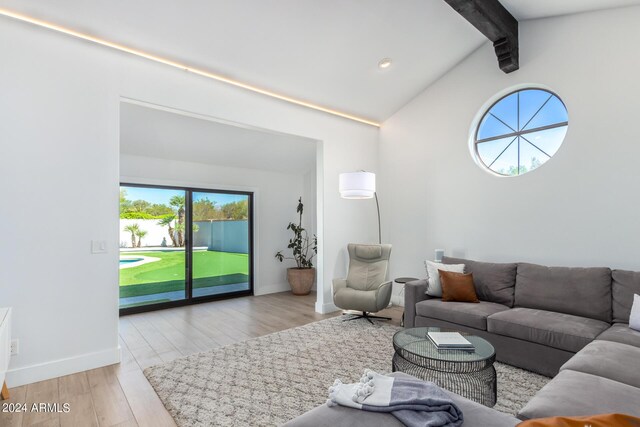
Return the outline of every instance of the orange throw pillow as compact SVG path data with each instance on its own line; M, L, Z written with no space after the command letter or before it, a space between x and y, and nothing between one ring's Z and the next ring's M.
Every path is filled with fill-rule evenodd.
M535 419L525 421L517 425L517 427L583 427L587 426L592 427L640 427L640 418L633 417L628 415L620 414L601 414L599 415L572 417L554 417Z
M438 270L439 272L442 290L442 301L468 302L475 303L479 303L474 284L472 273L467 274Z

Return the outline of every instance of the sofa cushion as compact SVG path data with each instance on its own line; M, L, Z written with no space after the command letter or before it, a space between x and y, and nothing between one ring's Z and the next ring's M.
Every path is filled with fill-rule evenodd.
M517 264L513 263L489 263L449 257L444 256L442 262L445 264L465 264L465 273L472 273L474 278L474 282L479 299L506 305L512 307L514 303L514 292Z
M630 313L634 298L634 294L640 294L640 272L636 272L623 270L612 270L612 308L613 322L628 323Z
M381 413L359 410L353 408L338 406L329 407L325 404L322 404L285 423L282 427L364 427L375 426L404 427L403 423L389 413Z
M402 427L402 423L392 415L388 413L376 413L339 406L329 407L325 404L319 406L284 424L285 427L371 427L375 426ZM444 390L462 411L464 418L464 427L513 427L520 423L518 419L489 408L448 391ZM413 378L405 374L397 372L389 375L393 376Z
M446 321L482 330L487 330L487 317L491 315L502 311L509 310L507 306L490 302L482 301L478 303L446 302L439 299L428 299L420 302L416 304L416 312L418 316L428 317Z
M640 389L609 379L567 369L562 371L536 394L519 413L518 417L524 420L529 419L556 416L580 416L611 413L621 413L640 417Z
M607 322L611 322L611 270L607 268L586 268L548 267L534 264L520 263L517 268L515 295L515 306L552 311L595 319Z
M610 326L608 323L597 320L549 311L524 308L516 308L490 315L487 320L487 328L488 332L541 344L566 351L577 352L589 343Z
M598 336L596 339L599 340L611 341L626 344L640 348L640 332L631 329L628 324L618 323L613 325Z
M599 340L592 342L586 346L572 358L561 367L561 371L566 369L595 375L640 388L640 370L633 368L636 364L640 363L640 348L624 344Z

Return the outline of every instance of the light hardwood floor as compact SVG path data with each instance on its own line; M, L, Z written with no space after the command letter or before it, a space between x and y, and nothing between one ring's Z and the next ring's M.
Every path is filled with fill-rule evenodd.
M150 426L155 427L176 426L141 371L149 366L169 361L179 357L335 316L340 313L322 315L314 312L315 294L299 296L287 292L261 296L239 298L120 317L120 343L122 351L122 362L118 364L10 389L11 399L2 403L70 403L70 413L0 413L0 426L62 426L84 427L101 426L108 427ZM394 325L399 323L403 308L391 307L380 314L392 317Z

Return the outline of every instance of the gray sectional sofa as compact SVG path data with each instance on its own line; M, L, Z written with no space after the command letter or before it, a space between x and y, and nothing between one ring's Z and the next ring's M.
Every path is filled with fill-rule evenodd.
M640 333L629 328L628 322L634 293L640 294L640 272L592 268L547 267L524 263L499 264L444 257L444 263L466 265L465 270L472 273L480 303L443 302L426 294L427 280L419 280L405 284L405 327L422 326L436 326L469 332L488 339L496 349L497 360L554 378L534 396L515 418L450 393L465 415L464 427L515 426L522 420L555 416L576 416L609 413L622 413L640 417ZM347 408L322 405L287 423L286 427L315 427L402 426L391 414L379 414Z
M370 412L339 406L328 407L327 405L321 405L284 424L284 427L403 427L402 423L391 414ZM462 412L464 417L463 427L514 427L520 422L517 418L501 413L453 393L449 393ZM389 375L410 377L406 374L397 372Z
M488 263L445 257L442 262L449 264L465 264L465 272L472 272L480 304L445 302L426 295L427 280L408 282L405 287L405 326L435 326L469 332L483 337L494 345L498 361L554 377L519 413L519 418L526 419L560 415L572 416L616 412L640 416L640 333L629 328L628 324L634 292L640 294L640 272L594 268L548 267L525 263Z
M466 265L465 270L472 273L480 303L444 302L426 295L427 280L419 280L405 284L405 327L434 326L469 332L488 339L496 349L496 360L553 377L514 418L451 393L452 398L460 406L465 418L464 427L515 426L522 420L554 416L576 416L606 413L622 413L640 417L640 333L629 328L628 323L634 293L640 294L640 273L604 268L582 268L548 267L524 263L488 263L445 257L444 263ZM287 423L287 427L315 427L402 426L391 414L378 414L347 408L322 405Z

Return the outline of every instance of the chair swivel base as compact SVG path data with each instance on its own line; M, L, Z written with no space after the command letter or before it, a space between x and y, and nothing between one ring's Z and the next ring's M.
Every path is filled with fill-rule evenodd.
M389 317L371 315L363 311L362 314L357 314L357 315L349 313L343 313L343 315L351 315L352 317L345 319L342 320L345 321L349 321L358 319L363 318L367 320L372 324L373 324L372 319L393 320Z

